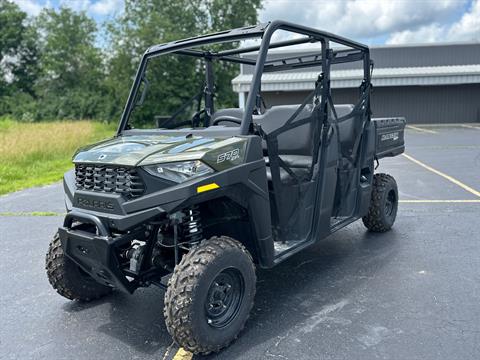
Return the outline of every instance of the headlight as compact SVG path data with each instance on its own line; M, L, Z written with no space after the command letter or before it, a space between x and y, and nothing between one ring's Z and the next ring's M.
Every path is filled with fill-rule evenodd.
M177 162L168 163L145 166L144 169L149 173L155 176L179 183L186 181L193 178L209 174L214 172L214 170L200 161L196 159L195 161Z

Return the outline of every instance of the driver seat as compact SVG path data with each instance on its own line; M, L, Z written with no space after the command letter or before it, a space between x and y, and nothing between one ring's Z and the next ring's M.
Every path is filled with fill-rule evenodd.
M217 119L224 116L228 116L237 118L242 121L244 110L240 108L226 108L224 109L220 109L214 112L211 118L212 123ZM229 127L239 126L238 125L234 123L225 121L222 125Z

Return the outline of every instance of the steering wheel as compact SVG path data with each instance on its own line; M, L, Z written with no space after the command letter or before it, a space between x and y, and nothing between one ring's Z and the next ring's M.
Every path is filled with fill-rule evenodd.
M241 120L233 116L232 116L222 115L224 116L220 116L212 122L212 125L216 125L220 122L224 121L227 122L231 122L236 124L241 125Z

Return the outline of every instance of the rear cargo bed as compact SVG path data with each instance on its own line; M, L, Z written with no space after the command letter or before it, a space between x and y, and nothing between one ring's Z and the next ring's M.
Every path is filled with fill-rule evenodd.
M402 117L390 118L372 118L372 121L375 127L376 136L375 155L378 160L385 157L390 157L398 155L404 152L405 146L404 135L406 120Z

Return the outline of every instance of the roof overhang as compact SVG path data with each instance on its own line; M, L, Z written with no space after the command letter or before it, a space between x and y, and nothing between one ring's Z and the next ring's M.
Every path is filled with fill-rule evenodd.
M480 83L480 64L476 65L441 66L431 67L380 68L373 71L372 83L376 87L399 86L446 85ZM261 84L262 91L295 91L312 90L318 77L318 72L285 72L281 73L263 73ZM352 69L348 70L339 70L331 72L331 88L354 88L359 86L363 78L363 73L362 69ZM236 92L248 92L252 78L252 74L241 74L232 80L233 90Z

